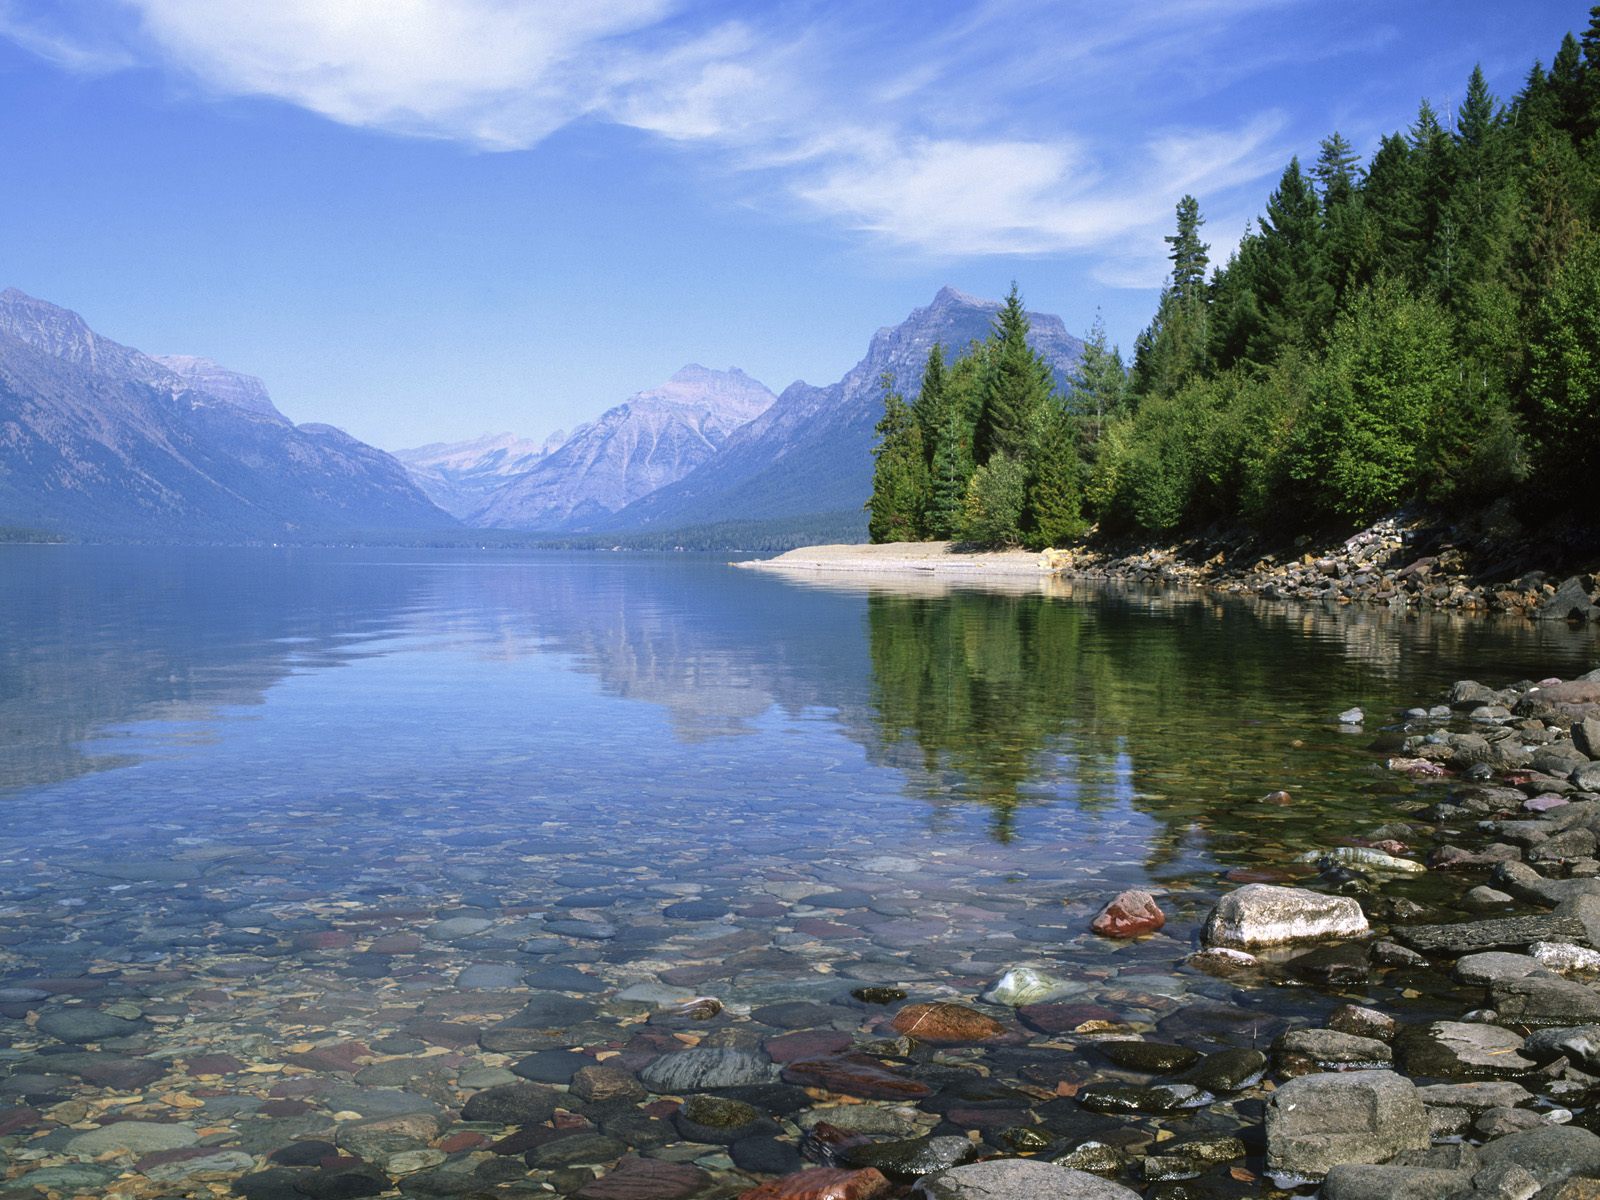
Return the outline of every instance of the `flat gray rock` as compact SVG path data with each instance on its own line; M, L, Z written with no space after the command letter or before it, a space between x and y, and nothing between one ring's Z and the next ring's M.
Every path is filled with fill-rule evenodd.
M1514 1163L1530 1173L1542 1188L1580 1174L1587 1177L1600 1173L1600 1136L1576 1126L1566 1125L1532 1129L1499 1138L1479 1147L1479 1158L1486 1167L1508 1162Z
M777 1065L750 1052L729 1048L698 1048L663 1055L639 1072L639 1077L652 1092L676 1094L761 1083L777 1082L781 1074Z
M1322 1200L1436 1200L1471 1188L1473 1173L1467 1170L1364 1164L1339 1164L1329 1170L1320 1193Z
M141 1154L186 1148L197 1144L198 1136L195 1130L186 1125L137 1121L123 1121L85 1132L70 1139L65 1146L69 1153L91 1158L110 1151L124 1151Z
M943 1171L920 1180L911 1193L922 1200L1139 1200L1138 1192L1084 1172L1033 1159L998 1159Z
M1247 950L1253 947L1364 936L1369 926L1358 902L1349 897L1327 895L1303 889L1251 883L1221 898L1205 925L1204 940L1208 945Z
M1458 1079L1495 1078L1523 1075L1538 1065L1522 1054L1523 1037L1499 1026L1479 1023L1439 1021L1424 1027L1405 1030L1399 1040L1402 1061L1409 1074Z
M1425 1149L1431 1144L1429 1118L1414 1084L1392 1071L1354 1071L1306 1075L1289 1081L1273 1093L1266 1107L1267 1160L1268 1172L1300 1180L1319 1180L1337 1165L1351 1163L1383 1163L1403 1151Z

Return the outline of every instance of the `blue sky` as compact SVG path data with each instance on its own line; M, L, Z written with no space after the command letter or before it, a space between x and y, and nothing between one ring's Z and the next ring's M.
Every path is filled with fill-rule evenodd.
M1186 191L1199 197L1216 257L1225 256L1293 153L1313 158L1319 138L1337 128L1368 154L1382 134L1408 124L1421 97L1452 110L1476 61L1502 97L1516 91L1535 57L1548 63L1563 33L1587 25L1588 4L1529 0L1097 0L744 4L649 0L0 0L0 282L77 309L102 333L154 353L198 353L261 376L291 418L331 422L386 448L508 429L534 436L585 419L691 361L743 368L778 390L796 378L830 383L858 359L872 331L928 301L941 283L996 297L1015 279L1030 305L1086 330L1098 309L1125 350L1153 308L1174 203Z

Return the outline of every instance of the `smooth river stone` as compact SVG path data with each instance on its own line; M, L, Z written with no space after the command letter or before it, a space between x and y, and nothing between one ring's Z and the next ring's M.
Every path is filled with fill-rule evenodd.
M739 1194L738 1200L874 1200L889 1193L892 1185L884 1175L873 1169L853 1170L822 1167L810 1169L765 1183Z
M145 1026L142 1021L118 1017L92 1009L72 1008L46 1012L38 1018L36 1029L60 1041L75 1044L95 1043L117 1038L129 1037L143 1030Z
M897 1032L929 1044L950 1044L985 1041L1004 1035L1005 1028L994 1018L965 1006L944 1002L909 1005L897 1012L890 1025Z
M780 1072L775 1064L750 1052L729 1048L697 1048L664 1055L648 1065L639 1074L640 1079L652 1092L674 1094L760 1083L777 1082Z
M109 1151L127 1151L139 1154L188 1148L199 1140L195 1130L186 1125L137 1121L123 1121L82 1133L70 1139L66 1145L67 1152L92 1158Z
M1086 983L1066 979L1026 966L1008 967L990 989L982 994L982 999L988 1003L1017 1007L1082 995L1090 989Z
M1091 923L1091 931L1102 936L1120 939L1139 937L1160 930L1166 924L1166 915L1150 893L1142 890L1128 890L1120 894L1107 904Z
M896 1073L870 1057L864 1056L842 1056L793 1062L783 1069L782 1077L787 1082L867 1099L917 1099L928 1096L932 1090L926 1083Z
M921 1179L911 1194L919 1200L1139 1200L1139 1194L1126 1187L1077 1170L1034 1159L997 1159L955 1168Z
M1358 902L1351 897L1331 896L1302 889L1252 883L1222 897L1206 922L1204 940L1208 945L1247 950L1254 947L1364 936L1370 928Z
M711 1179L705 1172L687 1164L673 1163L655 1159L624 1158L614 1170L573 1193L575 1200L687 1200L706 1188Z

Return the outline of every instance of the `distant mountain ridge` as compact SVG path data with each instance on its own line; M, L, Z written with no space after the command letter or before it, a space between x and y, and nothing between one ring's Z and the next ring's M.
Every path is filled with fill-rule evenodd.
M512 433L486 434L465 442L431 444L392 451L424 493L438 506L458 518L466 518L481 509L492 494L512 479L527 473L567 441L568 435L559 429L541 441L519 437Z
M721 372L690 363L661 385L636 394L575 431L558 449L490 495L480 509L467 517L471 524L497 528L556 531L606 524L616 512L686 475L715 456L732 434L766 411L776 399L770 389L734 367Z
M944 286L928 306L915 309L902 323L876 331L863 358L839 382L819 388L800 381L790 385L766 411L732 434L716 454L686 476L639 499L609 521L589 524L595 531L620 532L673 529L730 520L764 520L860 510L870 494L876 424L882 412L881 378L887 371L896 389L909 398L918 392L928 353L937 342L951 359L963 356L972 343L987 339L1001 305ZM1058 387L1064 389L1085 348L1056 315L1031 313L1030 345L1050 364Z
M260 381L189 355L159 360L94 332L78 314L10 287L0 294L0 522L87 536L163 540L257 540L448 527L454 522L425 497L393 457L326 424L293 425L277 411Z

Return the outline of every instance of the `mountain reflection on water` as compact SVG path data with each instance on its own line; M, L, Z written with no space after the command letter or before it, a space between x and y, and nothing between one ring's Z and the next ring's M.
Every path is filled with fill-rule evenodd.
M1292 838L1311 812L1240 808L1279 786L1318 799L1316 813L1401 784L1376 775L1330 716L1353 703L1367 706L1373 725L1465 674L1496 681L1592 667L1593 640L1566 627L1365 610L1319 610L1167 592L1093 588L1057 580L1004 581L991 591L927 580L782 579L693 556L23 547L0 556L0 790L19 793L149 760L212 754L219 773L281 769L272 754L294 754L359 789L360 766L322 755L311 719L258 745L242 735L246 719L297 701L296 676L325 676L327 712L347 711L360 730L325 728L322 740L367 745L391 769L410 756L462 788L507 769L525 787L536 762L601 773L603 755L631 742L688 792L705 758L743 760L758 792L767 748L821 723L901 778L903 794L924 800L933 830L980 805L994 838L1016 837L1019 812L1067 803L1083 809L1130 804L1155 820L1150 866L1180 868L1242 839ZM623 703L563 724L548 680L583 676ZM533 662L540 673L513 680L513 664ZM666 716L659 743L643 713Z

